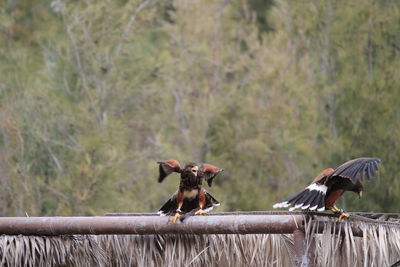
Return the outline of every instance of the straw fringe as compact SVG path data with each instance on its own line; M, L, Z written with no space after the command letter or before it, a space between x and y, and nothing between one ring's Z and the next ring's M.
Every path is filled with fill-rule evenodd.
M128 236L99 236L98 241L103 245L109 248L105 250L109 256L108 266L218 266L292 266L293 241L289 235L181 235L146 235L142 236L130 235Z
M102 249L98 246L98 242L91 236L66 236L50 237L28 236L8 236L4 235L0 237L0 266L86 266L100 266L106 261L106 257Z
M38 237L34 236L0 236L0 266L206 266L292 266L293 243L290 235L261 235L182 235L119 235L85 236Z
M400 225L384 223L380 224L379 223L357 222L351 221L339 224L332 218L327 221L314 223L308 223L306 226L306 232L307 248L309 253L314 255L314 262L315 266L363 266L367 267L380 266L389 266L400 259ZM362 233L362 237L355 236L352 230L352 226L356 226ZM322 234L316 234L317 228L323 226Z

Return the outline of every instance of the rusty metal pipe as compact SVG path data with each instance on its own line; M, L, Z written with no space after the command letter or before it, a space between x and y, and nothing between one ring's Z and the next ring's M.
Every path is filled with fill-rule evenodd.
M196 216L190 217L183 222L174 223L170 221L170 217L150 216L108 216L86 217L0 217L0 234L13 235L43 235L47 236L60 235L85 234L92 234L96 235L105 234L137 234L141 235L150 234L258 234L262 233L271 234L277 234L292 233L296 229L303 226L304 216L300 215L225 215L221 216Z

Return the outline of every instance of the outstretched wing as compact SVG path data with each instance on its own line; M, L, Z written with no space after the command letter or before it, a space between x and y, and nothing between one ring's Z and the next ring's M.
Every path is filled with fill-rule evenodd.
M332 178L337 177L348 179L354 184L360 182L364 179L369 179L375 175L381 162L380 158L358 158L349 161L343 164L334 170L330 168L325 170L319 174L309 186L291 197L285 201L273 205L273 208L284 208L292 206L289 210L291 211L298 208L322 211L325 209L325 199L328 189L327 185Z
M213 179L221 172L224 170L210 164L207 164L205 163L200 166L199 173L198 175L207 181L208 185L211 187Z
M321 211L325 210L325 198L328 187L324 184L325 179L335 170L330 168L321 172L314 180L310 185L301 191L300 191L291 197L284 201L273 205L273 208L286 208L292 206L289 210L290 211L300 208L304 210L307 209L312 211L316 210Z
M161 161L157 162L159 165L159 175L158 182L161 183L167 176L173 172L181 173L181 167L180 163L176 160L168 160L166 161Z
M381 164L381 159L377 158L358 158L348 161L341 165L337 168L329 175L328 180L330 177L341 176L339 177L350 179L353 184L355 184L359 181L363 181L365 179L369 179L374 176L378 169L380 162Z

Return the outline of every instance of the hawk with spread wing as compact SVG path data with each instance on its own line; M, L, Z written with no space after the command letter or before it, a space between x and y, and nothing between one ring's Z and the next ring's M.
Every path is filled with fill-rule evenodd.
M194 214L196 215L200 214L204 214L211 210L214 206L218 206L221 204L202 187L202 182L203 180L207 181L208 185L211 186L213 180L223 169L214 166L210 164L203 164L199 166L195 163L191 162L187 164L182 168L180 164L177 160L158 161L159 167L159 175L158 182L162 182L167 176L174 172L180 173L181 178L179 188L175 194L161 207L158 213L161 215L171 215L175 214L172 220L174 222L184 214L192 211L198 209Z
M320 173L309 186L304 189L283 202L273 205L273 208L284 208L292 206L289 210L290 211L300 208L304 210L319 211L330 210L339 216L339 221L345 217L349 217L349 214L336 207L335 203L342 195L346 191L351 191L356 193L361 197L363 189L362 181L365 179L369 179L375 175L381 162L380 158L357 158L346 162L335 169L329 168Z

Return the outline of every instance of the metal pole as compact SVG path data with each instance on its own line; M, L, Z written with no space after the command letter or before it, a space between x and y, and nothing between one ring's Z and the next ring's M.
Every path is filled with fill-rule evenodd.
M304 219L302 215L221 215L217 216L195 216L187 218L184 222L178 222L174 223L170 221L170 217L150 216L109 216L87 217L0 217L0 234L13 235L44 235L48 236L57 235L90 234L98 235L103 234L137 234L141 235L150 234L263 234L278 234L291 233L301 225Z

